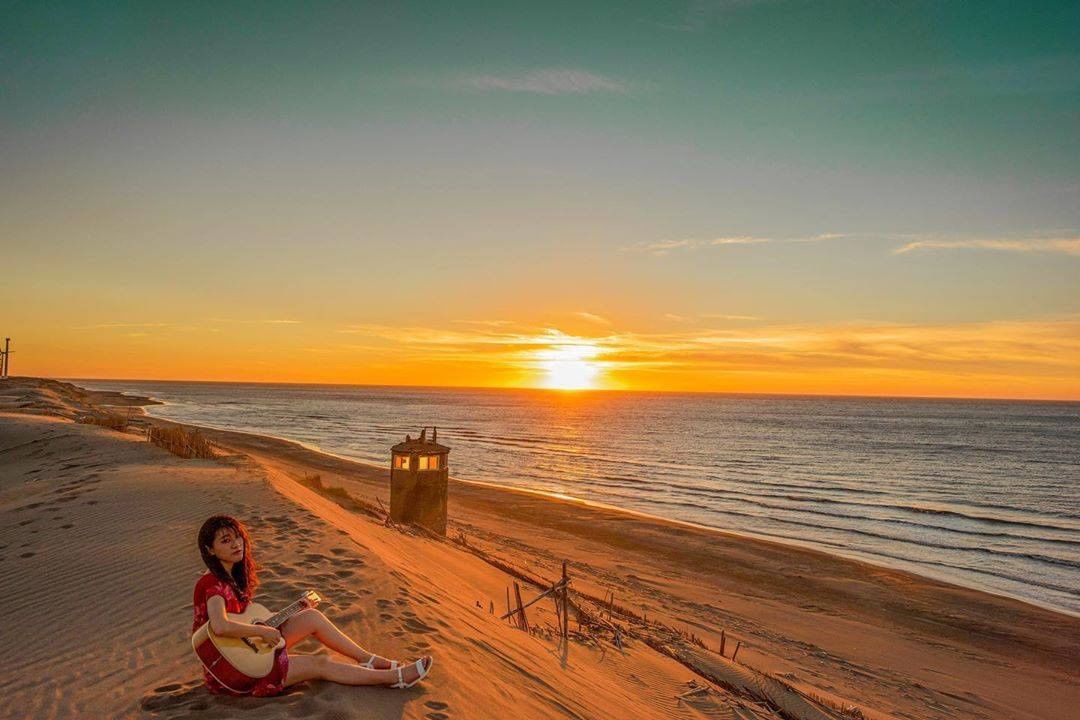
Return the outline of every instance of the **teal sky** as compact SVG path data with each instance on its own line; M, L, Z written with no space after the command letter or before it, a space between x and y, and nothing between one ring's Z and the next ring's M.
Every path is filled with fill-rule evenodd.
M829 324L857 322L935 324L1076 319L1080 310L1080 8L1077 2L839 2L723 0L675 3L127 3L4 3L0 36L0 229L7 266L20 268L0 289L0 317L23 334L95 325L173 322L182 306L191 317L289 318L326 331L356 323L445 323L501 317L548 326L581 312L601 317L620 332L657 332L690 318L738 316L750 323Z

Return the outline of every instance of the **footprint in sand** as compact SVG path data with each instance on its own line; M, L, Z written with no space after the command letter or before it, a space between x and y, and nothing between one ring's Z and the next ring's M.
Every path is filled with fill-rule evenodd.
M343 579L351 577L355 575L355 571L351 570L339 570L332 573L337 577Z
M19 523L19 526L24 526L29 524L35 522L36 518L35 519L31 519L23 521Z
M69 529L75 526L74 525L74 524L69 523L60 526L61 529Z
M151 717L191 717L190 713L204 711L210 708L209 698L204 688L202 680L183 683L175 683L161 686L144 695L140 704L142 710L151 713Z
M341 598L345 598L352 601L360 600L364 594L370 594L370 591L361 590L361 592L357 592L352 590L337 590L337 596Z
M27 552L19 555L20 558L28 558L33 556L37 553L33 552Z
M435 628L432 627L415 617L405 618L401 625L411 632L424 634L428 633L435 632Z
M393 614L387 613L380 613L380 615L379 616L381 620L386 621L392 620L395 616Z

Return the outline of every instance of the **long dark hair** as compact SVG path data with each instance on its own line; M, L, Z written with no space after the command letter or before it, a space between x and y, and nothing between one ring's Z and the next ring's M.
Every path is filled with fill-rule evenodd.
M251 539L247 530L243 523L233 517L225 515L217 515L211 517L204 522L198 533L198 545L203 560L206 566L214 576L232 586L241 602L250 602L259 584ZM223 528L230 529L242 538L244 545L243 561L234 564L231 574L227 572L219 559L210 552L217 534Z

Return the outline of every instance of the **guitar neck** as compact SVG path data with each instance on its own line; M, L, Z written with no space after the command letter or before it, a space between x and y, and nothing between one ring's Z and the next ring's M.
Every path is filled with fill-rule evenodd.
M309 605L302 599L295 602L267 619L263 624L276 628L278 627L288 619L304 609Z

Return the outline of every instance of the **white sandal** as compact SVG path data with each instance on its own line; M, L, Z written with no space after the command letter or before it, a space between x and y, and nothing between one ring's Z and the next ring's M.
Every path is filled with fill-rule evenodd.
M415 666L418 672L418 677L411 682L405 683L403 679L403 668L397 668L398 678L398 682L391 685L391 688L409 689L426 677L433 665L434 659L430 658L426 668L422 659L415 662Z
M399 664L398 660L389 660L390 664L390 668L376 668L374 665L375 659L380 656L373 654L371 658L366 662L359 665L362 667L373 670L393 670L398 668Z

